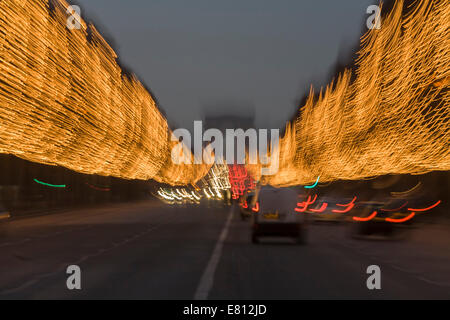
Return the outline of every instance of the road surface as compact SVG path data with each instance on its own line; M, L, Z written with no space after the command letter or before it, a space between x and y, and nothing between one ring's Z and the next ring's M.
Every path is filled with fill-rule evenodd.
M233 208L200 206L170 207L154 200L128 204L115 204L93 209L79 209L43 216L11 221L8 226L7 234L0 239L0 299L22 298L27 299L259 299L310 299L445 298L450 299L450 254L448 247L450 240L450 226L426 225L415 229L405 241L364 241L350 239L346 225L310 225L307 245L302 247L286 240L271 241L256 245L250 243L250 224L241 220ZM66 286L68 265L78 265L81 269L81 290L68 290ZM367 266L374 264L381 268L381 290L367 290Z

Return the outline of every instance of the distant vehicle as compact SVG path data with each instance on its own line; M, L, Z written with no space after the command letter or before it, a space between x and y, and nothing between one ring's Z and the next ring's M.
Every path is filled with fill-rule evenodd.
M287 188L262 187L257 194L257 200L259 207L259 213L253 214L252 235L252 243L258 243L261 237L290 237L295 239L297 243L306 243L306 230L305 215L299 214L295 212L297 201L297 194L294 190Z
M385 206L385 202L373 201L366 201L358 204L354 210L356 214L356 217L363 220L355 221L353 218L351 229L351 237L358 239L370 239L374 240L391 239L396 235L395 230L396 226L393 224L385 221L386 215L380 210ZM366 221L374 212L378 213L374 217Z
M244 220L251 218L252 214L252 213L257 212L256 210L257 208L255 207L256 203L255 198L254 200L255 194L256 193L252 192L241 197L239 203L239 208L241 219Z

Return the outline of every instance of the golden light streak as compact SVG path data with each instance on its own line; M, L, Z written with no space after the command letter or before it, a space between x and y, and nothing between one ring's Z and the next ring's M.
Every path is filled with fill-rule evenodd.
M450 6L447 1L415 1L406 16L402 16L403 1L397 1L393 9L383 20L380 30L373 29L362 37L353 80L351 70L346 70L315 97L313 88L297 119L287 125L286 134L280 142L280 170L276 175L263 178L263 182L277 186L303 185L313 183L319 175L322 182L363 179L388 174L421 174L436 170L450 170L450 111L449 106L450 52Z
M176 165L171 160L170 129L151 95L135 77L124 75L116 60L117 56L93 26L81 21L82 29L67 30L66 24L68 4L62 0L51 0L54 10L50 9L48 1L40 0L31 1L3 0L0 4L0 153L9 153L28 160L53 165L60 165L79 172L114 176L129 179L152 179L173 185L194 183L209 172L210 165ZM449 136L450 22L450 7L446 1L424 0L415 2L406 16L402 15L403 1L397 1L392 11L383 19L381 30L374 29L363 36L353 80L351 70L346 70L316 96L312 90L298 118L287 125L286 134L280 141L279 173L262 181L276 186L303 185L313 183L319 175L322 183L342 179L361 179L387 174L420 174L435 170L450 170ZM253 166L248 169L256 179L261 166Z
M79 172L131 179L153 179L170 184L184 184L196 182L208 171L209 166L181 167L172 164L169 145L170 132L166 120L159 111L153 97L135 77L124 75L116 60L116 54L93 26L81 21L81 29L68 30L67 25L67 3L62 0L36 0L30 1L2 0L0 7L0 153L10 153L27 160L52 165L60 165Z

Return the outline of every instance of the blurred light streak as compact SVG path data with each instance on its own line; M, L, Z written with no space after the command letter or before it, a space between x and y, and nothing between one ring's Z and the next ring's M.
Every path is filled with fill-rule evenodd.
M67 186L65 185L59 185L51 184L39 181L40 180L34 179L35 182L42 185L56 188L64 188Z
M381 209L381 211L388 212L393 212L398 211L405 207L408 203L408 201L406 201L403 205L397 208L393 209Z
M415 1L406 6L403 0L397 0L391 11L384 15L381 29L370 30L362 36L360 48L353 69L348 69L339 74L324 88L315 91L311 89L304 105L300 106L297 117L287 124L285 134L280 140L279 170L275 175L264 177L261 183L279 187L312 184L320 173L321 182L366 179L389 174L422 174L433 171L450 171L450 110L449 106L450 98L449 82L450 72L450 6L447 0L427 0Z
M395 223L402 223L412 219L415 215L415 212L412 212L411 214L404 218L399 219L387 218L386 217L385 221Z
M182 200L182 197L178 197L174 192L173 189L170 194L171 197L176 199L177 200Z
M93 25L80 20L81 29L67 29L67 9L69 5L65 0L35 0L31 1L1 0L0 5L0 153L11 154L30 161L46 164L62 166L78 172L129 179L152 179L172 185L185 185L197 181L208 172L210 165L176 165L171 160L171 132L152 95L134 75L125 73L117 62L118 56Z
M3 220L9 219L11 216L9 212L0 212L0 221Z
M391 192L391 195L396 197L400 197L405 196L415 191L421 186L421 182L418 182L414 187L408 190L400 192Z
M297 203L297 207L298 206L296 209L295 207L295 211L300 213L305 212L308 208L308 206L312 204L316 201L317 197L317 195L316 193L313 199L311 199L311 196L308 196L308 198L306 201ZM298 208L299 207L301 207L303 208Z
M304 186L304 188L311 189L317 186L318 182L319 182L320 176L319 176L313 185L309 186Z
M192 196L198 201L202 200L201 199L201 196L198 195L194 192L196 191L191 191Z
M346 207L348 208L341 210L339 210L335 209L331 211L334 213L346 213L350 211L354 206L354 202L356 201L357 197L355 196L352 200L352 201L347 204L335 204L338 206Z
M319 208L321 209L310 209L309 211L316 213L321 213L325 211L328 205L328 203L324 202L326 203L323 203L321 207Z
M90 184L86 182L86 186L87 185L91 188L95 190L100 191L106 192L110 191L110 188L104 187L98 187Z
M152 95L135 76L125 74L117 62L118 56L92 24L81 21L82 29L69 31L66 26L68 2L61 0L35 0L31 1L1 0L0 5L0 153L12 154L29 161L62 166L83 173L131 179L152 179L175 186L195 183L209 172L211 165L178 165L171 161L171 149L178 143L170 140L171 132ZM372 29L362 37L355 68L338 74L332 82L317 92L311 88L308 98L295 119L286 125L285 136L280 139L279 171L274 175L265 177L263 184L286 186L310 184L320 174L321 181L355 180L389 174L421 174L438 170L450 170L450 110L449 106L450 94L450 7L445 0L421 0L404 9L404 0L398 0L383 20L381 30ZM232 186L233 198L237 198L247 189L243 180ZM254 166L254 178L258 178L258 166Z
M203 189L204 194L206 195L207 199L210 199L211 198L211 194L210 196L209 193L205 190L207 189Z
M371 220L376 217L378 213L376 212L378 211L374 211L372 214L367 217L364 218L360 217L353 217L353 220L360 222L366 222Z
M409 211L411 211L424 212L432 209L438 206L441 202L441 200L438 201L434 204L429 207L422 209L420 209L408 208Z
M252 177L249 173L246 167L242 165L238 165L234 164L229 166L229 183L231 190L233 199L237 199L245 193L248 193L256 187Z
M158 190L157 194L158 192L158 196L159 195L163 198L170 201L174 200L174 198L166 194L161 190Z

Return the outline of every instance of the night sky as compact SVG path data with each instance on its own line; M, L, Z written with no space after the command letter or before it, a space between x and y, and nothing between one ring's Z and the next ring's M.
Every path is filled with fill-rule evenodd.
M321 85L329 76L332 67L338 58L339 53L344 54L357 42L368 15L365 9L371 4L377 4L376 0L313 0L307 1L289 0L135 0L77 0L82 8L81 16L96 25L116 50L122 63L137 75L152 90L166 114L171 125L191 129L193 121L203 118L203 110L216 113L219 105L254 106L257 127L272 128L282 127L295 111L297 102L308 89L310 84Z

